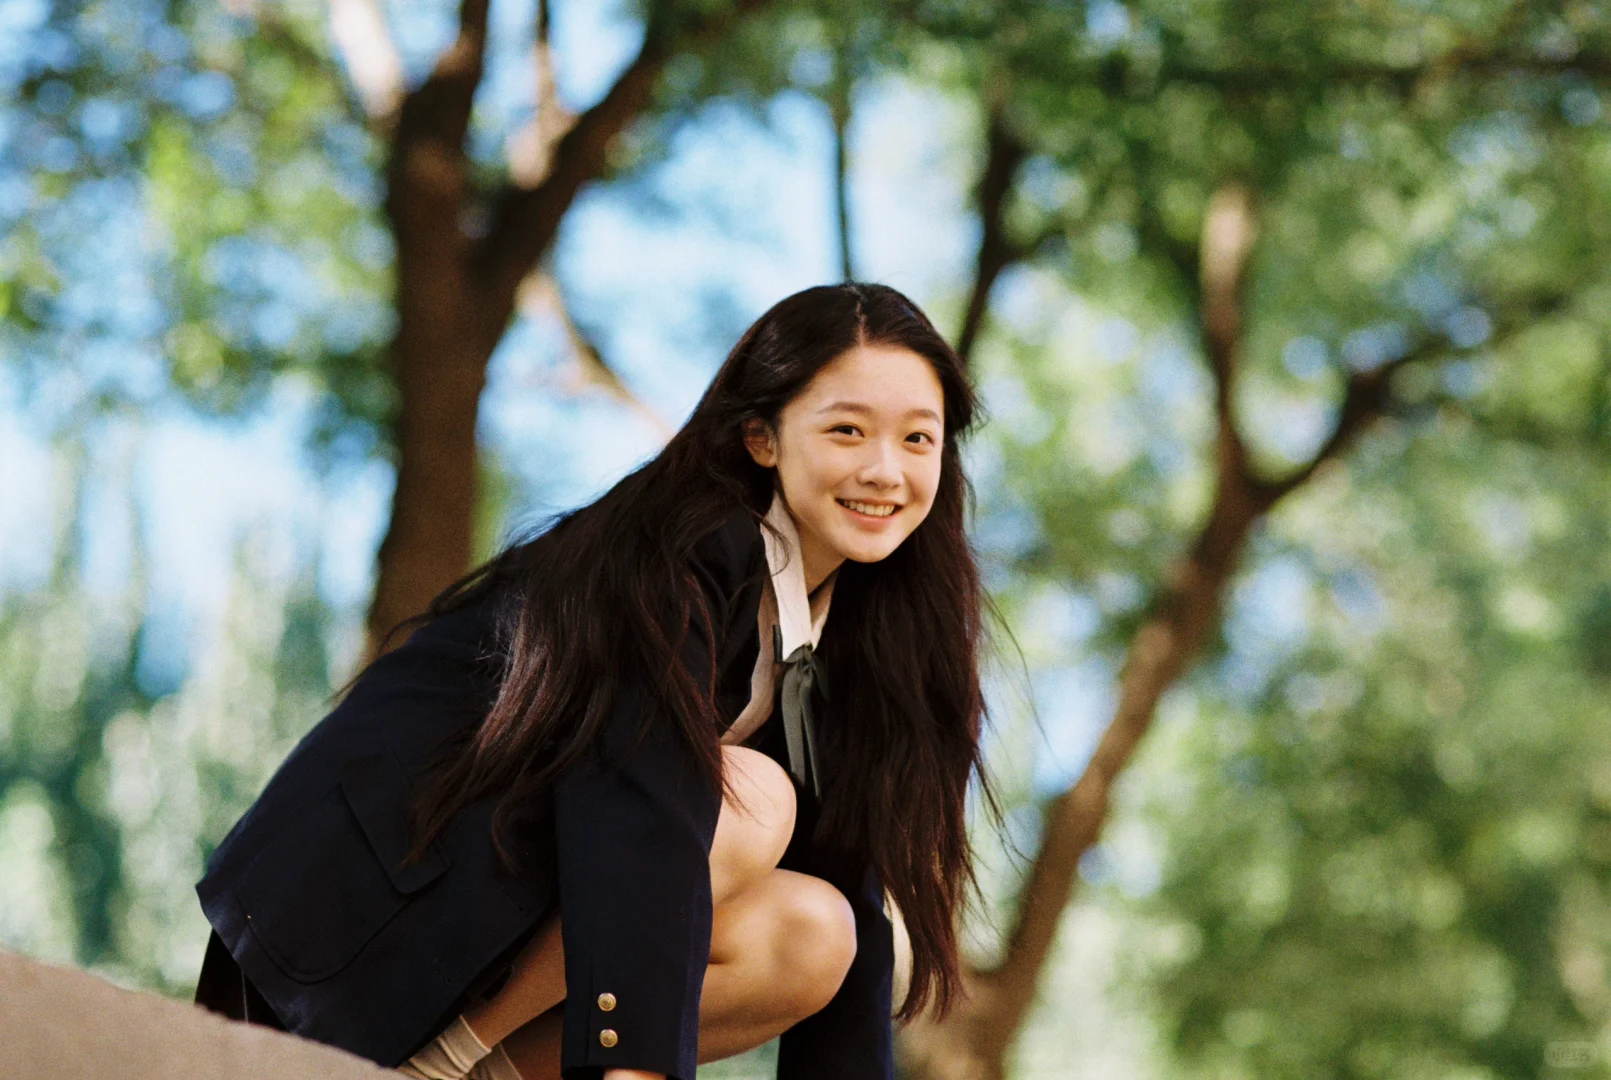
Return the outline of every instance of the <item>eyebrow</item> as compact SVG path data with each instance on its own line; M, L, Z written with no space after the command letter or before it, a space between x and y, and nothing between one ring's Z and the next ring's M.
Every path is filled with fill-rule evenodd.
M819 409L819 414L837 411L857 413L865 415L871 414L875 411L868 406L860 403L849 401L836 401L828 404ZM942 419L934 410L926 408L917 408L908 411L905 415L909 418L918 417L927 418L937 423L941 423Z

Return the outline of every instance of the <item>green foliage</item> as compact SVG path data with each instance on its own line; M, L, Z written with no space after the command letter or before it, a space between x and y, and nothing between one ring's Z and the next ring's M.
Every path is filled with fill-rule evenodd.
M1576 650L1578 598L1606 588L1609 453L1498 444L1469 424L1434 423L1400 461L1345 470L1281 517L1264 541L1262 565L1300 566L1302 632L1248 695L1209 671L1191 684L1189 711L1161 729L1136 782L1133 809L1166 839L1161 888L1139 906L1180 948L1136 967L1154 982L1192 1071L1268 1076L1537 1075L1558 1047L1595 1042L1607 1013L1603 972L1611 942L1611 714L1602 679ZM1261 617L1251 606L1234 616L1227 666L1269 664L1269 639L1236 621Z
M1101 908L1138 925L1125 969L1162 1027L1164 1072L1209 1076L1535 1076L1603 1036L1611 904L1606 773L1608 441L1607 238L1600 207L1610 175L1602 86L1570 60L1611 55L1598 11L1477 4L1431 12L1421 5L1200 5L1090 5L1083 23L1052 5L930 6L927 29L955 53L951 84L992 101L1029 154L1005 211L1008 238L1030 257L1003 277L977 363L991 411L979 540L1007 568L1003 597L1042 674L1097 662L1115 672L1149 599L1199 526L1216 486L1212 395L1199 342L1199 241L1210 197L1232 182L1252 190L1259 234L1247 277L1234 413L1263 476L1283 476L1322 446L1349 375L1411 355L1393 381L1386 425L1290 499L1251 550L1222 638L1164 713L1086 875L1108 882L1113 864L1162 862L1096 892ZM1047 732L1108 719L1055 700L1042 703ZM1051 590L1095 620L1070 636L1043 602ZM1011 887L996 886L993 921L1011 916ZM1002 745L1041 758L1034 739Z
M219 635L190 641L170 610L144 611L139 577L126 597L110 600L85 586L74 563L63 559L47 587L0 599L0 864L0 941L40 956L94 967L118 978L185 996L192 992L207 932L193 890L207 855L254 798L310 720L328 707L332 613L307 581L277 577L249 537L239 550ZM68 519L55 524L68 535L77 530L81 499Z
M291 373L329 404L312 448L320 451L345 434L367 447L383 439L394 402L383 354L392 329L390 241L380 214L382 148L352 104L332 56L315 45L318 13L266 5L258 19L226 15L212 5L82 4L56 5L35 38L71 46L34 61L7 113L20 131L32 203L46 212L2 223L6 255L0 265L0 329L14 344L8 355L34 385L50 380L50 364L83 330L59 266L115 297L124 279L92 253L115 242L111 236L83 236L85 206L117 203L152 230L143 249L163 284L153 321L92 328L102 335L132 342L164 369L167 384L205 411L233 415L259 407L276 380ZM106 380L97 408L142 407L151 388L126 378Z

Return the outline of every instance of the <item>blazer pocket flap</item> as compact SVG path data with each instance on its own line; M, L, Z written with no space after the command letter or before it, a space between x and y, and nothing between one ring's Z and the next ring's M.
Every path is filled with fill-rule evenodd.
M432 882L450 867L450 860L434 840L418 861L404 866L409 847L408 809L412 788L394 753L387 751L349 759L342 767L340 784L343 794L369 843L396 889L405 895L416 892Z

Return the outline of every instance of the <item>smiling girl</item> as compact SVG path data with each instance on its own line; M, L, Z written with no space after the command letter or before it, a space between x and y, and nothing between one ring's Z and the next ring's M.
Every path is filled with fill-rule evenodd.
M891 1018L950 1003L959 980L955 917L972 874L963 803L979 768L981 588L963 526L967 491L957 447L973 416L973 394L957 356L912 302L889 287L849 284L805 290L780 302L744 333L683 428L659 454L596 501L504 551L438 597L405 643L362 671L339 706L309 733L214 854L198 891L214 931L196 998L213 1008L343 1047L418 1078L693 1077L696 1066L778 1037L780 1077L892 1077ZM897 959L910 987L896 997Z

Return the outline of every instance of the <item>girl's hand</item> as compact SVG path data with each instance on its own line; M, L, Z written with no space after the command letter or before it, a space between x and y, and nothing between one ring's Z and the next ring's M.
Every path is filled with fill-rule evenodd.
M653 1073L630 1069L609 1069L603 1075L603 1080L665 1080L665 1074Z

